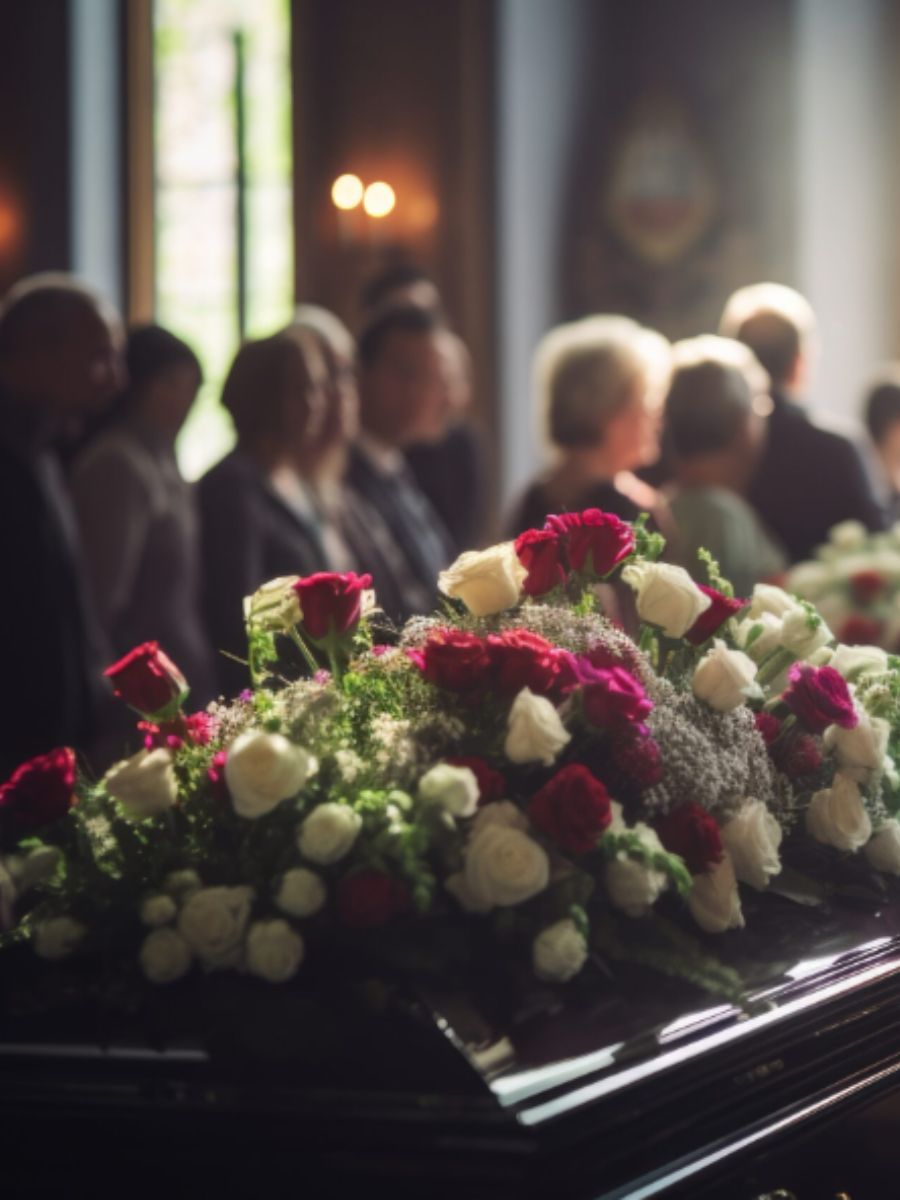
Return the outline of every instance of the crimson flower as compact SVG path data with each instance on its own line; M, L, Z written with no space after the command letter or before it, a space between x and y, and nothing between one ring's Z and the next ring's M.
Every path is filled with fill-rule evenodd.
M180 670L154 640L139 645L105 671L104 675L111 680L115 695L131 707L149 718L159 720L174 716L188 694L188 684Z
M827 726L834 724L846 729L854 728L858 722L858 717L846 682L837 670L829 666L814 667L806 663L794 663L788 673L789 684L781 698L805 727L812 733L822 733Z
M656 830L665 848L681 857L693 875L705 873L723 858L723 849L718 825L713 817L699 804L689 802L680 805L656 822Z
M479 756L450 756L445 761L451 765L469 768L475 776L479 789L479 806L503 799L507 796L507 784L503 775L491 767L485 759Z
M726 621L749 603L746 599L730 598L717 590L698 583L699 590L711 600L710 606L698 618L684 636L694 645L698 645L712 637Z
M556 648L543 637L523 629L509 629L500 634L489 634L486 640L493 674L492 685L501 695L516 695L526 686L536 694L545 695L553 690L557 683L560 671L560 666Z
M515 541L515 550L520 561L528 572L522 587L526 595L533 596L541 596L565 582L566 572L560 558L559 536L554 531L530 529L522 533Z
M0 830L14 841L33 833L61 819L76 802L74 791L75 775L75 753L69 748L58 748L44 755L33 758L17 768L7 782L0 786Z
M615 515L592 508L580 512L548 516L544 529L565 538L571 567L576 570L588 570L598 577L605 577L621 562L633 553L635 545L634 536L630 526Z
M360 620L362 593L372 585L372 577L367 574L320 572L298 580L292 585L298 597L302 614L301 625L309 637L316 641L323 641L330 637L342 637L353 630Z
M487 646L482 638L467 632L448 628L435 631L430 634L421 651L423 676L432 684L453 692L469 693L486 688L489 681L491 663Z
M532 796L527 811L533 825L566 852L577 855L584 854L594 849L600 836L612 821L610 798L604 785L582 764L570 764L562 769Z

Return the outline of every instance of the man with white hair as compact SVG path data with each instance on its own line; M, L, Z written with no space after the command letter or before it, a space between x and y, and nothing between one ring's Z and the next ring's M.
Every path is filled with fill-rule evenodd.
M0 656L5 684L0 691L0 782L23 760L63 744L85 750L95 733L103 663L96 639L96 627L86 593L74 520L53 443L76 433L85 420L103 409L122 384L118 325L100 299L67 275L35 275L15 286L0 303L0 562L4 564L6 586L0 589Z
M799 293L781 285L766 283L738 289L727 302L720 324L720 334L741 341L751 349L772 380L768 442L746 496L766 526L774 532L785 547L792 562L808 559L816 547L826 541L829 530L843 520L858 520L872 531L883 527L884 517L874 496L860 454L850 440L813 422L802 402L807 387L815 320L811 307Z

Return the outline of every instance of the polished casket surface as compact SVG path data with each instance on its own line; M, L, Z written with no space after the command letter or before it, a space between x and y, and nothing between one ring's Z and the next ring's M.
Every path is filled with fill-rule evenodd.
M537 987L511 1001L490 981L365 982L336 988L309 975L284 988L226 976L87 1004L73 987L70 1003L39 1003L49 975L32 985L18 953L3 960L5 1015L0 1030L0 1112L6 1145L15 1149L12 1181L28 1195L92 1177L100 1190L124 1178L186 1194L206 1185L240 1193L292 1178L305 1195L628 1197L759 1197L889 1197L900 1193L889 1173L900 1160L900 904L895 897L875 911L801 907L777 896L760 897L747 929L714 944L749 982L749 1013L649 971L619 964L610 979L597 967L566 989Z

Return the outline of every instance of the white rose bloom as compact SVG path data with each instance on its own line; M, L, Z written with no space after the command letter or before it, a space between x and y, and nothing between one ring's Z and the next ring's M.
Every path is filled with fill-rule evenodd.
M223 886L206 888L192 894L186 901L178 916L178 930L206 967L237 967L241 962L244 936L254 895L253 888L243 885L230 887Z
M302 937L281 917L254 922L248 933L246 943L246 965L249 972L271 983L284 983L295 975L303 959L305 947Z
M831 545L843 551L850 551L861 548L865 543L869 535L867 529L860 521L850 519L839 523L832 527L829 533L829 540Z
M864 853L870 865L877 870L887 874L900 875L900 822L892 818L885 821L875 832L864 848Z
M851 730L832 725L825 730L823 742L826 749L833 751L842 773L859 783L865 783L884 767L890 733L890 723L883 718L871 717L866 712L860 712L857 725Z
M87 934L87 929L82 923L68 916L58 916L37 923L34 928L33 943L34 952L40 957L50 960L62 959L71 954Z
M488 616L513 607L518 603L527 571L516 554L514 542L508 541L481 551L466 551L446 570L440 573L438 583L440 590L447 596L461 599L470 612L477 616Z
M735 630L735 638L739 646L758 663L779 646L782 632L782 619L771 613L765 612L756 617L748 617L737 623ZM751 636L757 633L751 642ZM755 632L761 628L761 632Z
M292 868L284 873L274 901L278 908L290 915L299 918L311 916L321 910L325 903L327 894L325 884L318 874L305 868Z
M26 856L17 855L7 859L7 866L19 891L23 893L32 887L49 879L54 875L63 857L62 851L57 846L44 845L33 848Z
M549 699L535 695L528 687L522 689L516 697L509 712L504 751L509 760L516 763L541 762L546 766L550 766L571 738L562 722L556 709Z
M418 786L418 798L424 805L438 805L455 817L470 817L476 812L480 793L476 777L470 768L456 766L446 763L440 763L428 771L420 778Z
M275 633L279 632L288 633L302 618L299 596L292 586L299 581L299 576L287 576L273 579L264 584L243 601L245 622L249 625Z
M198 890L202 887L202 882L197 872L189 868L170 871L163 880L162 891L182 899L187 893Z
M339 861L350 852L362 828L362 817L348 805L335 802L326 802L319 805L304 819L299 828L298 843L301 854L312 862L325 865Z
M103 782L109 795L118 800L133 818L145 818L162 813L174 805L177 798L177 787L172 755L168 749L159 748L152 750L142 750L130 758L114 765L104 777Z
M797 565L790 570L786 579L786 586L788 591L814 601L819 595L828 590L832 579L832 570L824 563L809 561Z
M585 940L572 918L565 918L542 930L533 940L532 959L535 973L541 980L567 982L581 971L587 958L588 948Z
M755 681L757 668L752 659L742 651L729 649L723 641L715 638L713 646L704 656L695 669L692 682L692 688L695 695L716 710L722 712L729 712L742 705L749 696L760 693Z
M509 906L522 903L545 889L549 880L549 862L546 852L539 844L522 831L493 823L471 837L466 848L463 875L467 893L475 904L487 906Z
M756 619L766 612L780 619L801 607L796 598L777 586L759 583L754 588L748 612L748 617Z
M445 888L457 901L465 912L483 914L492 910L493 904L473 894L468 886L464 872L457 872L447 877L444 882Z
M806 829L818 841L846 851L856 851L867 842L871 834L871 821L865 808L856 781L843 774L836 774L831 788L821 790L813 795L806 816Z
M281 802L296 796L306 782L317 771L317 761L311 754L279 734L250 730L238 736L228 749L225 767L225 779L235 810L239 815L249 819L257 819L269 813Z
M177 905L170 895L164 894L156 894L145 898L140 907L140 918L143 924L153 928L157 928L166 925L174 919L177 913Z
M708 933L720 933L732 928L742 928L745 923L743 916L734 868L726 851L721 861L709 871L694 877L691 893L688 897L688 906L697 924Z
M850 646L842 644L837 646L829 664L850 682L865 675L885 673L888 669L888 655L886 651L877 646Z
M760 891L767 887L771 877L780 873L782 865L778 854L784 832L777 820L761 801L752 799L721 830L722 842L729 855L737 879Z
M472 823L472 836L476 835L489 826L495 824L527 832L530 827L530 823L527 817L514 802L505 800L488 803L476 813Z
M800 607L794 611L788 612L783 616L780 644L799 658L806 658L833 640L833 634L823 619L814 628L810 628L810 616L804 608Z
M834 654L834 650L829 646L822 646L806 657L806 661L812 666L819 667L831 664Z
M665 874L642 864L628 856L624 851L620 851L616 859L607 864L605 871L605 884L611 903L631 917L637 918L646 914L666 887L668 880ZM664 848L655 831L643 822L638 822L631 831L639 836L647 851L662 852ZM625 827L623 822L621 832Z
M630 564L623 570L622 577L636 592L636 608L641 619L660 628L668 637L681 638L711 604L710 598L703 593L683 568L663 563L641 563Z
M7 861L0 857L0 932L11 929L14 924L14 906L17 895L17 889Z
M143 972L149 981L158 984L171 983L184 976L190 968L193 959L191 947L182 935L172 928L157 928L147 935L139 952L139 959Z

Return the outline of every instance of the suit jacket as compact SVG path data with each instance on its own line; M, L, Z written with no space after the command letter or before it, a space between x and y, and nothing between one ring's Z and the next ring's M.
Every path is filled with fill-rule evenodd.
M774 409L769 418L768 441L748 492L748 499L764 523L784 545L792 563L809 558L816 547L826 541L829 530L837 523L850 519L858 520L871 530L884 528L884 516L874 496L859 451L847 438L813 424L804 409L773 392Z
M454 552L458 554L477 546L484 521L486 492L483 449L478 431L469 422L462 422L452 428L440 442L412 446L406 452L405 457L420 489L428 498L453 541Z
M328 569L326 557L315 528L285 503L257 465L238 448L210 470L197 484L201 524L201 544L203 567L203 609L210 639L215 649L246 658L247 647L243 620L243 599L268 580L285 575L305 575ZM232 695L250 684L246 667L218 653L216 663L219 686L225 695Z

